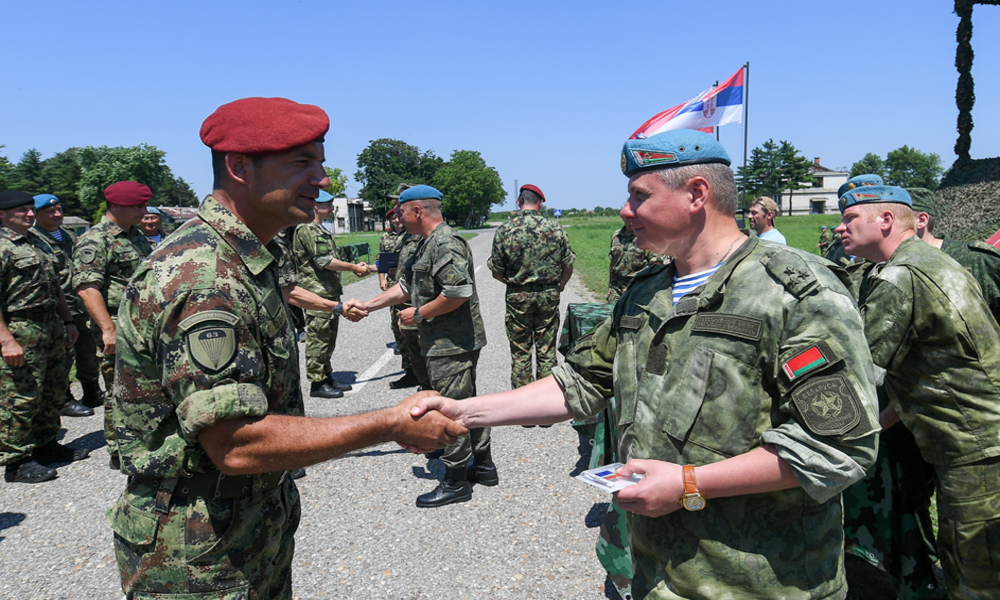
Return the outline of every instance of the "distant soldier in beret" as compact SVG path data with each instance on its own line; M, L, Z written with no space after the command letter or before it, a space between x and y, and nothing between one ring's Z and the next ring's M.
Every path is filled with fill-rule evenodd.
M440 410L470 427L583 419L603 410L614 395L620 454L627 463L618 475L644 474L640 482L616 493L616 501L627 513L633 567L632 592L637 599L781 598L786 599L845 598L840 492L862 477L875 455L878 427L872 366L858 311L838 277L815 255L743 235L734 218L737 194L728 154L713 137L693 130L678 130L626 141L621 160L630 195L620 215L633 223L640 247L674 257L670 264L647 269L636 277L616 305L612 316L578 344L552 376L510 392L455 402L442 398L422 398L414 414L426 407Z
M397 266L383 273L378 274L380 290L385 291L397 283L399 271L399 258L404 239L408 235L404 230L399 209L395 206L386 213L386 219L388 226L386 233L380 239L379 253L394 253L397 257ZM405 374L400 378L389 383L391 389L400 389L416 386L419 382L413 368L411 355L398 319L398 311L409 306L403 305L390 306L390 326L396 345L396 354L401 355L401 366ZM413 328L415 335L417 329Z
M825 255L827 249L830 245L832 241L832 237L829 229L827 225L821 225L821 233L817 247L819 250L820 255Z
M838 200L848 192L859 187L872 186L879 186L883 185L883 181L880 176L872 174L861 174L850 179L839 187L838 192ZM833 240L827 250L824 258L839 265L844 265L851 262L852 258L844 249L840 234L835 232ZM859 277L861 273L856 273Z
M889 401L879 417L885 430L900 422L912 433L923 459L933 465L937 482L938 550L950 598L996 598L1000 560L990 548L1000 527L1000 399L1000 329L971 274L949 256L918 238L910 193L895 186L869 186L848 191L840 198L841 224L837 227L847 251L872 261L866 269L860 300L865 330L875 365L886 370L883 386Z
M147 211L140 221L140 227L150 243L151 247L155 249L158 244L162 242L164 235L162 228L162 214L160 210L155 207L151 207L147 206Z
M781 244L786 244L786 238L774 227L774 220L780 211L778 206L771 198L765 197L758 197L751 203L748 214L748 218L750 226L756 233L759 239L765 240Z
M491 256L487 264L494 278L506 285L506 304L505 325L511 353L511 389L517 388L549 375L556 363L556 342L559 326L559 304L560 294L572 275L575 256L564 230L555 220L543 217L540 211L546 197L536 185L522 185L516 202L520 211L518 215L498 228L494 236ZM537 376L532 370L533 357L537 370Z
M355 264L342 260L335 241L333 232L323 226L333 212L333 196L322 189L315 203L313 222L300 225L295 229L292 247L295 261L299 286L339 305L343 291L341 271L350 271L359 277L367 276L370 271L366 263ZM339 312L307 310L305 314L306 331L305 352L307 378L310 382L310 397L331 399L343 397L343 392L353 389L350 384L337 381L333 377L331 358L335 350L339 318Z
M400 323L418 328L420 352L425 359L430 384L435 391L456 399L467 398L476 395L476 369L481 348L487 344L475 282L472 252L466 240L445 222L441 210L442 192L430 186L416 185L400 193L399 208L406 231L424 239L412 261L407 261L398 283L375 298L359 305L366 313L411 300L413 306L399 312ZM417 507L431 508L470 500L473 492L467 471L468 459L473 458L472 482L492 486L499 483L496 467L491 459L490 428L474 428L454 444L449 446L440 457L446 468L445 478L434 490L417 497Z
M90 330L95 342L106 393L104 397L104 431L112 468L118 469L117 442L111 420L109 397L113 390L116 346L117 316L125 286L139 264L152 250L150 243L138 225L147 211L147 204L153 193L148 186L134 181L122 181L109 186L103 190L108 209L100 222L82 235L75 246L73 253L73 285L90 316Z
M408 324L399 319L399 313L412 307L412 300L406 300L389 308L396 323L402 339L405 354L408 359L408 368L404 366L404 376L389 383L390 389L402 389L417 386L425 390L433 389L427 369L426 357L422 355L418 326L414 321ZM397 284L404 273L412 271L412 267L424 238L417 234L407 232L404 227L396 243L395 251L398 255L398 264L396 273L390 275L387 283L391 282L387 289ZM394 215L403 227L402 212L397 202ZM428 458L440 458L442 451L428 453ZM403 190L413 186L409 184L401 184Z
M650 265L661 265L669 260L669 256L660 255L640 248L637 244L636 237L631 228L631 222L626 222L612 237L609 255L609 283L605 301L609 303L617 302L633 278L641 271Z
M171 234L139 268L126 288L119 314L119 346L113 412L122 470L130 482L109 513L123 589L128 599L162 597L292 599L293 537L300 519L300 498L290 472L372 444L396 441L429 449L449 444L467 431L439 414L415 420L407 413L414 400L367 414L325 419L304 418L298 351L277 265L282 252L272 239L282 229L312 220L319 191L330 184L323 167L328 117L322 109L280 98L247 98L220 106L202 125L201 138L212 150L214 190L193 219ZM346 304L333 310L357 319L357 309Z
M67 352L67 378L75 357L77 368L77 379L81 381L84 393L81 403L77 401L68 388L61 415L72 417L93 416L92 406L101 406L102 400L97 383L99 369L93 337L87 328L89 316L72 284L72 254L77 235L70 228L63 226L63 212L59 198L51 194L42 194L34 197L35 223L30 230L55 260L54 265L59 276L63 293L77 326L79 336L76 342Z
M4 480L8 482L39 483L56 477L56 470L38 463L69 462L86 458L90 453L84 449L72 449L57 442L60 425L60 410L64 403L68 384L67 348L77 340L77 328L64 296L54 264L56 259L29 229L34 223L34 198L25 192L7 191L0 193L0 334L0 348L3 360L0 364L0 464L5 466Z

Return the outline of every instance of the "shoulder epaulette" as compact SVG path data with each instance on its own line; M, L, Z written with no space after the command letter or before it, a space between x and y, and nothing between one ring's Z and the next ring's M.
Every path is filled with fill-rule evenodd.
M793 252L781 249L763 256L761 261L769 273L784 286L787 291L797 298L801 298L812 292L819 284L814 273L804 258Z
M991 255L1000 259L1000 249L981 241L972 241L967 243L969 249Z

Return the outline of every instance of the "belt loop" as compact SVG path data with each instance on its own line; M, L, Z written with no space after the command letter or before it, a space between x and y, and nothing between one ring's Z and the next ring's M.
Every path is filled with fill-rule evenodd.
M164 478L160 483L155 498L155 511L160 513L164 516L168 514L172 495L175 488L178 482L178 478Z

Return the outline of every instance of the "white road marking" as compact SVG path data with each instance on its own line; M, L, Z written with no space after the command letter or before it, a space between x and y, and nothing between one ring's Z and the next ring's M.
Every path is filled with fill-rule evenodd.
M356 393L362 390L373 377L378 374L381 369L394 357L394 351L390 349L381 357L367 370L359 377L353 385L352 393Z
M480 265L474 269L474 275L477 274L482 267L484 265Z

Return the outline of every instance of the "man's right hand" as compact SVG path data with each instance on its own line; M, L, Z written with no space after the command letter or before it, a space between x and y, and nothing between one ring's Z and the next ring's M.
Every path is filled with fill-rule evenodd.
M355 299L351 299L344 302L343 309L343 313L344 317L353 322L357 322L368 316L368 312L364 307L364 303Z
M2 349L2 356L5 363L11 367L22 367L25 363L23 349L17 341L12 336L0 345Z
M115 343L116 332L114 328L110 329L111 330L102 331L102 339L104 346L103 351L104 355L109 356L115 355L116 351L116 341Z
M416 394L402 401L397 407L402 413L396 435L394 440L409 451L420 453L444 447L456 442L458 438L467 434L469 430L463 425L434 410L430 410L431 406L444 406L448 403L458 404L451 400L443 398L433 391L425 391ZM425 407L417 411L417 404Z

